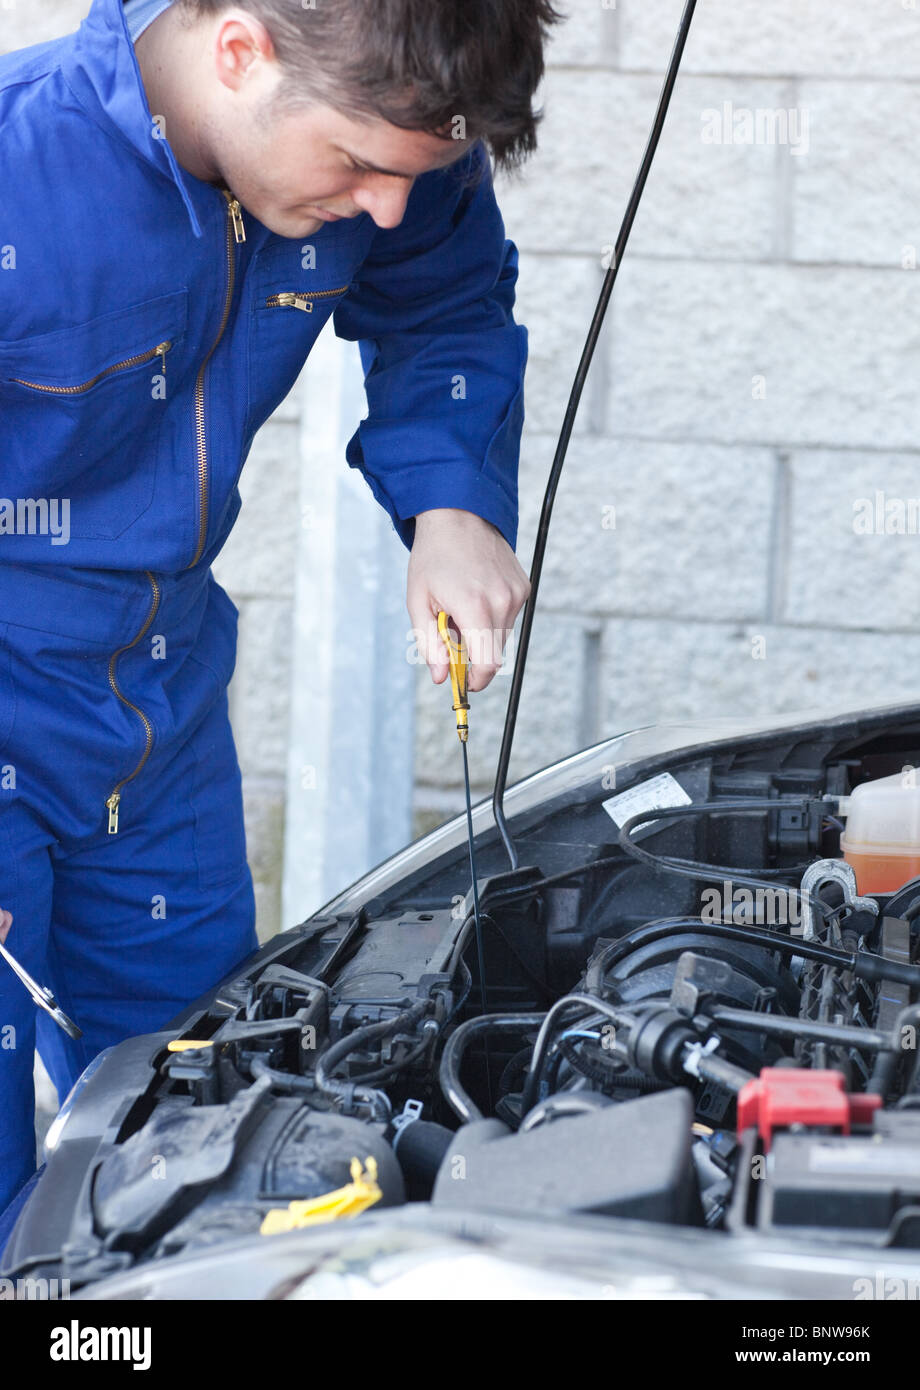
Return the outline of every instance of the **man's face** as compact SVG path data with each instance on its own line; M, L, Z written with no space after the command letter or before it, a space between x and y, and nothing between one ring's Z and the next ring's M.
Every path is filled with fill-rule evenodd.
M285 79L267 31L250 13L232 9L184 36L168 10L157 24L176 70L174 45L181 41L190 61L185 85L195 135L186 166L210 181L227 185L245 208L274 233L291 238L313 235L327 222L368 213L382 229L400 224L414 180L421 174L453 163L468 151L470 142L402 129L377 118L354 119L323 103L286 110L277 100Z
M381 229L400 225L415 178L424 173L453 163L469 149L469 141L445 139L419 131L407 131L378 119L357 121L323 105L290 112L275 112L269 104L257 118L241 124L231 140L224 138L220 129L212 131L211 148L222 178L246 210L276 234L292 238L314 235L324 223L368 213Z

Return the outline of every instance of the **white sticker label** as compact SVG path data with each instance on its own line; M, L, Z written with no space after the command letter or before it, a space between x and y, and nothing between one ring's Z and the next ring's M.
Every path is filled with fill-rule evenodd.
M883 1173L887 1175L909 1175L915 1177L920 1173L920 1155L916 1150L905 1145L879 1142L880 1136L870 1138L842 1140L836 1145L817 1144L809 1155L808 1167L812 1171L850 1171L855 1174L866 1173Z
M620 829L632 817L644 811L691 804L692 799L670 773L662 773L602 802L603 807ZM644 825L654 825L653 820Z

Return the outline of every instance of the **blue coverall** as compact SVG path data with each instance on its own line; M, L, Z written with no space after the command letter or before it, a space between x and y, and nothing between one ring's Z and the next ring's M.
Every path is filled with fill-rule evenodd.
M514 547L526 332L512 317L517 253L505 236L481 145L452 167L417 179L401 226L379 231L368 215L329 224L303 242L273 235L224 191L181 170L147 102L120 0L97 0L77 34L0 57L0 906L15 914L8 945L84 1030L75 1044L36 1008L6 964L0 960L0 1210L34 1171L32 1062L36 1038L61 1098L100 1048L158 1027L245 957L255 946L252 884L246 860L239 771L228 718L226 688L234 667L237 611L209 571L240 510L237 480L256 431L290 391L326 318L341 337L360 341L369 411L346 450L409 547L418 511L441 507L464 508L494 523Z

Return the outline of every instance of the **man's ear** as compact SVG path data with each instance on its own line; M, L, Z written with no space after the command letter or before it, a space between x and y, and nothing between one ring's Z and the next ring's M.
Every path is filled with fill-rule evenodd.
M261 74L260 64L276 64L277 58L272 39L263 23L254 16L243 16L238 13L220 21L214 36L214 53L216 74L223 85L233 92L242 90L246 82Z

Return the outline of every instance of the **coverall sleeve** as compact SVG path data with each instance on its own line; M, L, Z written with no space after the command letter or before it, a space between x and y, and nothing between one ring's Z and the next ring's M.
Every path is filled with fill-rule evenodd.
M503 222L495 199L488 156L481 143L449 168L421 176L414 184L401 226L377 232L351 292L333 316L338 336L359 341L369 413L346 448L347 462L360 469L407 547L412 547L416 513L434 508L459 508L475 513L495 525L513 548L516 544L518 519L517 475L523 414L523 381L527 355L527 331L512 318L518 251L505 237Z

